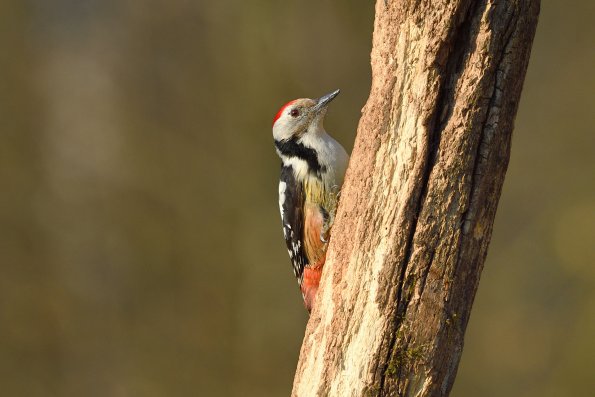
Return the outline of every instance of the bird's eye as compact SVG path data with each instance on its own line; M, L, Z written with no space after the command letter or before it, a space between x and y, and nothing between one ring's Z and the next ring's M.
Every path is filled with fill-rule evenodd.
M296 108L295 108L290 111L290 115L295 118L295 117L299 116L299 110Z

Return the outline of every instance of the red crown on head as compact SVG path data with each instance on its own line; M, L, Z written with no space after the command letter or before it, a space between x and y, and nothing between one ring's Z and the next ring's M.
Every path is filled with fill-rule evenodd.
M289 102L282 106L275 116L273 120L272 124L274 127L275 122L280 118L286 108L296 102L296 100L293 100Z

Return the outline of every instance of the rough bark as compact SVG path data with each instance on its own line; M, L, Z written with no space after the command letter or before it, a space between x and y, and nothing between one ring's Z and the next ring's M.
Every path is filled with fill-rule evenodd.
M377 0L373 41L371 93L363 112L335 223L316 306L308 323L295 378L292 396L447 396L452 388L462 350L464 334L491 236L493 222L509 157L512 130L539 13L539 0L453 0L449 1Z

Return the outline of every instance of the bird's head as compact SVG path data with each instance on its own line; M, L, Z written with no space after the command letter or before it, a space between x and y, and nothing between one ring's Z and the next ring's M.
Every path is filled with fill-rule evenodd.
M285 141L294 138L298 138L308 133L315 134L323 130L323 122L326 112L328 104L339 94L340 90L336 90L317 99L302 98L291 101L284 105L278 112L273 120L273 136L276 141Z

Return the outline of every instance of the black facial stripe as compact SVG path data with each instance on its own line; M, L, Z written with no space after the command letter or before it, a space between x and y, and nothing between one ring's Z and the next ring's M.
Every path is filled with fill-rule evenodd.
M275 140L275 145L281 154L288 157L296 157L303 160L307 162L310 172L317 173L324 170L318 161L317 154L315 150L311 148L305 146L294 138L287 140L279 141Z

